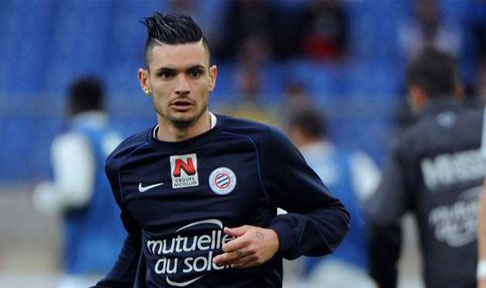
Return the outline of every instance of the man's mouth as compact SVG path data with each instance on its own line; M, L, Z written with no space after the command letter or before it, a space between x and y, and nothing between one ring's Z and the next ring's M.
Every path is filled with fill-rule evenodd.
M192 108L193 104L191 101L187 100L177 100L173 102L172 102L170 106L174 108L176 111L180 112L184 112Z

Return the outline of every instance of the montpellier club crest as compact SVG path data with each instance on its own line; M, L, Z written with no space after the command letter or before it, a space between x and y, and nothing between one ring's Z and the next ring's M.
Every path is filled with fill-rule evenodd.
M236 185L236 176L234 172L230 169L226 167L219 167L212 172L209 177L209 183L211 190L215 193L220 195L224 195L228 194L232 192Z

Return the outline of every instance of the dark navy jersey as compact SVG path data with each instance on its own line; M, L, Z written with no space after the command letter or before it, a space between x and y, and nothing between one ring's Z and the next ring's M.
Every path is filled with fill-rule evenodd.
M332 196L326 187L287 138L272 128L256 123L217 115L217 123L214 128L198 136L179 142L164 142L153 139L154 128L133 136L122 143L107 160L106 169L116 200L122 211L122 220L128 233L123 249L112 271L94 287L282 287L282 257L294 259L302 255L316 256L330 253L340 242L348 230L349 214L338 199ZM277 232L280 242L279 251L271 260L255 268L239 269L213 264L213 258L222 252L222 245L233 239L223 233L223 227L235 227L249 225L271 228ZM277 206L290 212L284 215L276 215Z
M482 118L480 112L466 109L457 102L436 100L423 110L418 121L405 132L397 143L391 153L384 170L381 183L376 192L369 200L367 204L368 219L373 227L371 242L371 273L382 287L395 287L397 278L396 263L400 249L400 227L393 227L406 212L412 212L416 217L419 231L424 262L424 278L427 288L463 288L476 287L477 241L477 224L478 196L480 195L485 168L479 152L481 138Z

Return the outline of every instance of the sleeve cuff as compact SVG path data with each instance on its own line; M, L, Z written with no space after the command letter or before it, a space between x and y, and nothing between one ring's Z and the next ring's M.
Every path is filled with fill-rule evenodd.
M278 251L286 258L289 259L293 256L290 255L293 248L296 247L296 239L292 236L293 227L292 223L282 217L286 215L280 215L275 218L269 228L274 230L277 234L279 238L279 247Z

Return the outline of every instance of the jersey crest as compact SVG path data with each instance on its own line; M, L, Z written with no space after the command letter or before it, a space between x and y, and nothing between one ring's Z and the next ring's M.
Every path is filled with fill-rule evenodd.
M232 192L236 185L236 176L234 172L230 169L226 167L219 167L212 172L209 177L209 183L211 190L215 193L220 195L224 195L228 194Z

